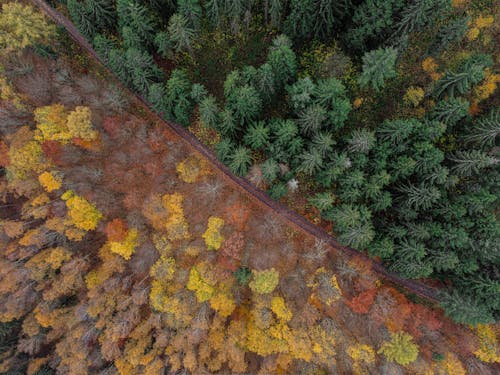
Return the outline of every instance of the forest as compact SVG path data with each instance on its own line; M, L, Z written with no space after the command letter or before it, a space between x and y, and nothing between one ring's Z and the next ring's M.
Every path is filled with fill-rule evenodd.
M498 52L500 5L493 0L115 0L51 0L47 4L72 22L98 55L100 63L69 36L63 25L52 22L37 6L44 1L0 1L0 374L316 374L497 374L500 370L500 255L498 137L500 130ZM298 227L242 188L188 142L171 124L183 126L233 172L329 233L359 255L336 248ZM400 277L417 281L437 291L437 300L428 300L392 282L372 268L379 263Z

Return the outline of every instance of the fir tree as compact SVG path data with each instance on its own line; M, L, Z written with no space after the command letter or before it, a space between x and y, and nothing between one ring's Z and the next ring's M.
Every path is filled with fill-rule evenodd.
M198 0L177 0L178 6L177 8L179 13L185 17L188 22L188 26L194 29L194 30L198 30L200 26L200 20L202 13L202 9L200 5Z
M438 102L432 111L430 115L432 119L437 120L442 122L448 126L452 126L456 125L459 121L468 115L469 104L466 100L459 98L450 98L449 100L445 101Z
M430 185L422 184L416 185L408 184L410 185L403 186L398 189L400 192L404 194L403 199L403 203L409 207L419 210L423 209L424 210L430 209L440 198L441 194L440 190Z
M182 15L178 14L174 14L169 20L168 29L168 33L170 40L177 51L187 51L191 54L195 53L194 52L192 46L193 41L195 34L194 29L189 26L186 18Z
M487 307L482 303L478 301L470 295L463 294L455 290L450 293L444 293L442 300L441 305L447 315L456 322L466 324L472 324L472 325L493 323L495 320Z
M262 175L264 179L267 183L272 183L278 176L278 174L280 170L279 164L273 159L267 159L265 162L260 165L260 168L262 172Z
M320 130L327 119L327 111L322 105L316 104L318 105L312 105L306 108L300 115L298 121L302 133L306 135L312 135Z
M213 128L217 128L219 111L215 97L210 95L203 99L200 103L199 108L199 112L201 121L206 125Z
M452 168L452 171L460 176L467 177L479 173L483 169L499 164L499 159L498 159L483 152L478 150L467 150L465 151L458 151L449 156L449 159L455 163Z
M244 137L244 143L254 150L258 150L263 148L267 146L269 142L270 133L270 129L269 129L264 121L260 121L254 123L248 128Z
M395 65L397 56L397 50L393 48L379 48L379 49L366 53L363 57L363 69L358 81L362 87L371 86L374 90L378 91L383 88L387 79L395 77L396 75Z
M476 143L483 148L486 147L494 146L497 138L500 133L500 110L496 109L492 109L489 114L479 119L472 127L470 133L464 136L464 140L468 143Z
M376 139L374 132L369 131L366 129L362 129L360 130L354 130L351 134L350 138L348 141L349 146L348 147L348 151L356 153L363 153L365 154L369 152L375 144Z
M248 172L248 170L252 162L251 154L250 150L242 146L235 148L229 158L229 166L232 171L237 175L241 176L245 176Z

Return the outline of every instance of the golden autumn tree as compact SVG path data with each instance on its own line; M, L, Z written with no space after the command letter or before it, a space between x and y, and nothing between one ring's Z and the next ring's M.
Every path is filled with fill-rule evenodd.
M71 222L76 228L86 231L94 230L103 217L101 213L94 205L90 203L84 198L76 194L71 190L67 190L61 197L66 203L68 210L68 215Z
M250 289L256 293L261 294L266 294L270 293L275 289L279 282L279 272L272 268L271 269L259 271L253 270L252 273L252 279L249 284Z
M405 365L409 364L417 359L418 354L419 350L417 345L413 343L413 337L406 333L407 332L399 331L401 332L391 333L391 337L390 341L384 342L378 352L384 354L389 361L394 361L401 365Z
M2 11L0 14L0 50L6 53L22 49L37 43L43 43L49 41L55 34L55 26L46 21L42 13L38 12L31 6L15 2L11 2L2 4Z
M218 250L221 246L224 239L220 232L224 224L224 219L217 217L210 217L208 220L207 230L203 233L202 237L203 237L208 248L212 250Z

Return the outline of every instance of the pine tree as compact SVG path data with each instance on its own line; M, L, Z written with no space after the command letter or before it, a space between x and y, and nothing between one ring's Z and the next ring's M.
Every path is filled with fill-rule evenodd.
M468 115L469 104L466 100L459 98L450 98L449 100L445 101L438 102L432 111L430 115L432 119L440 121L450 127L454 126L463 118Z
M458 151L450 155L448 158L456 164L452 166L452 171L456 173L460 176L467 177L480 172L481 170L498 164L500 160L481 151L477 150L468 150L464 151Z
M270 130L264 121L259 121L254 123L248 128L244 137L244 143L248 146L253 150L258 150L266 147L269 143L270 134Z
M298 121L302 133L306 135L312 135L316 133L320 130L327 119L327 111L322 105L317 104L307 107L300 115Z
M472 325L493 323L495 320L488 308L482 303L478 301L472 296L460 292L454 289L451 293L444 293L442 299L441 306L445 311L446 315L447 315L456 322L464 324L472 324Z
M133 31L146 46L151 44L154 39L157 22L155 18L146 7L132 0L117 0L118 25L120 30L127 26L132 33Z
M291 0L289 5L290 9L290 13L286 19L284 27L286 34L291 36L295 40L311 37L314 30L314 21L315 7L314 0Z
M236 175L241 176L245 176L248 172L249 167L251 166L252 160L251 154L250 150L242 146L238 146L233 152L229 159L229 167Z
M200 103L199 108L199 112L201 121L206 125L213 128L217 128L219 111L215 97L210 95L203 99Z
M350 138L348 141L349 146L348 147L348 151L355 153L362 153L366 154L372 149L376 142L375 133L370 131L366 129L359 130L355 130L351 133Z
M154 39L154 43L156 47L157 51L162 57L171 59L172 57L173 59L173 44L170 38L168 33L164 31L159 31L156 35Z
M326 157L333 151L333 147L336 143L332 134L328 132L318 132L313 136L312 141L312 146L317 150L318 150L322 157Z
M295 54L291 47L291 43L286 36L280 35L274 39L268 55L267 62L270 66L274 74L276 87L281 88L295 79L297 72L297 63Z
M469 91L473 85L481 81L484 77L484 72L485 68L490 67L493 63L491 57L486 55L476 55L467 59L456 72L447 72L444 77L437 82L434 91L435 97L440 98L446 93L448 96L453 97L458 94L463 95Z
M221 24L223 8L223 4L224 0L208 0L204 2L204 6L207 17L213 29L214 28L220 28Z
M421 29L425 26L431 24L433 21L450 8L450 4L448 0L414 0L404 8L401 12L399 21L396 26L395 35L409 34L413 32Z
M232 110L226 107L220 114L220 118L219 131L224 135L233 138L239 130L240 128L239 124Z
M267 183L272 183L278 176L279 171L280 173L280 168L278 163L273 159L270 158L260 165L260 168L262 172L262 175L264 179Z
M229 163L234 152L235 146L229 139L223 138L220 142L215 145L215 149L217 156L218 159L225 164L229 164Z
M188 22L189 27L195 30L199 30L200 24L200 20L202 13L202 9L200 5L198 0L177 0L178 6L177 7L179 14L183 15Z
M271 65L267 63L265 63L258 68L256 76L256 81L255 85L261 97L270 100L275 92L275 79L273 71Z
M483 117L476 122L472 127L470 133L465 135L464 138L467 143L475 143L479 144L482 148L487 147L494 146L497 138L500 133L500 110L496 109L492 109L489 114Z
M427 253L424 245L413 240L402 239L395 247L395 256L394 254L395 261L390 268L404 277L409 278L422 278L430 276L432 272L432 265L424 259Z
M346 35L346 43L356 49L362 51L366 51L369 45L375 47L385 40L392 32L395 26L396 15L402 8L405 4L405 0L366 0L355 9L352 19L353 26Z
M429 50L431 54L435 55L439 53L455 43L459 43L463 39L468 28L469 17L462 17L450 22L446 23L441 27L437 33L434 41L430 47Z
M233 112L236 118L242 123L249 121L256 118L260 114L262 107L262 101L258 93L254 87L249 85L245 85L242 87L237 87L232 95L228 99L229 102L227 104Z
M188 51L192 55L194 52L192 46L193 41L195 34L195 30L189 26L186 18L182 15L178 14L174 14L169 20L168 29L168 33L170 40L177 51Z
M362 59L363 61L363 69L358 81L362 87L371 86L374 90L378 91L383 88L387 79L395 77L396 75L395 65L397 56L397 50L389 47L390 48L382 48L369 52L365 53Z
M403 186L398 189L400 192L404 194L403 199L403 203L409 207L413 208L416 210L428 210L441 198L441 194L440 190L433 186L424 184L416 185L408 184L410 185Z
M299 114L307 107L311 104L316 90L316 86L310 77L305 77L297 80L293 85L287 86L287 90L289 103L295 114Z
M149 87L153 82L161 80L163 74L162 72L155 63L152 57L146 52L131 48L127 50L125 55L127 71L131 77L131 81L135 89L142 93L146 93Z
M300 162L298 169L299 172L303 172L308 175L312 175L320 170L323 165L323 158L320 152L316 148L312 148L304 152L299 156Z
M335 196L328 192L323 192L321 193L316 193L313 197L309 199L309 203L315 207L322 212L332 209L335 202Z

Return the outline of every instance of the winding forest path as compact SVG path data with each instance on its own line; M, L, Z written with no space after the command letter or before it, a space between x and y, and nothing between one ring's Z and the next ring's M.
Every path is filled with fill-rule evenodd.
M439 302L437 290L420 282L404 279L389 271L381 264L371 259L364 254L353 249L342 245L331 235L308 221L303 217L280 203L273 200L266 194L252 185L247 180L238 177L231 173L229 169L218 160L212 151L206 147L190 132L178 124L166 121L150 109L149 103L140 95L122 85L122 89L138 99L150 115L158 121L164 123L195 150L201 154L227 179L231 181L260 204L270 209L285 220L309 234L332 246L328 255L333 256L336 251L340 251L351 257L360 256L371 263L372 270L388 280L404 288L409 292L417 295L434 303ZM56 23L65 28L72 39L94 59L104 66L111 76L116 76L106 66L85 38L79 32L72 22L71 22L59 12L42 0L30 0Z

